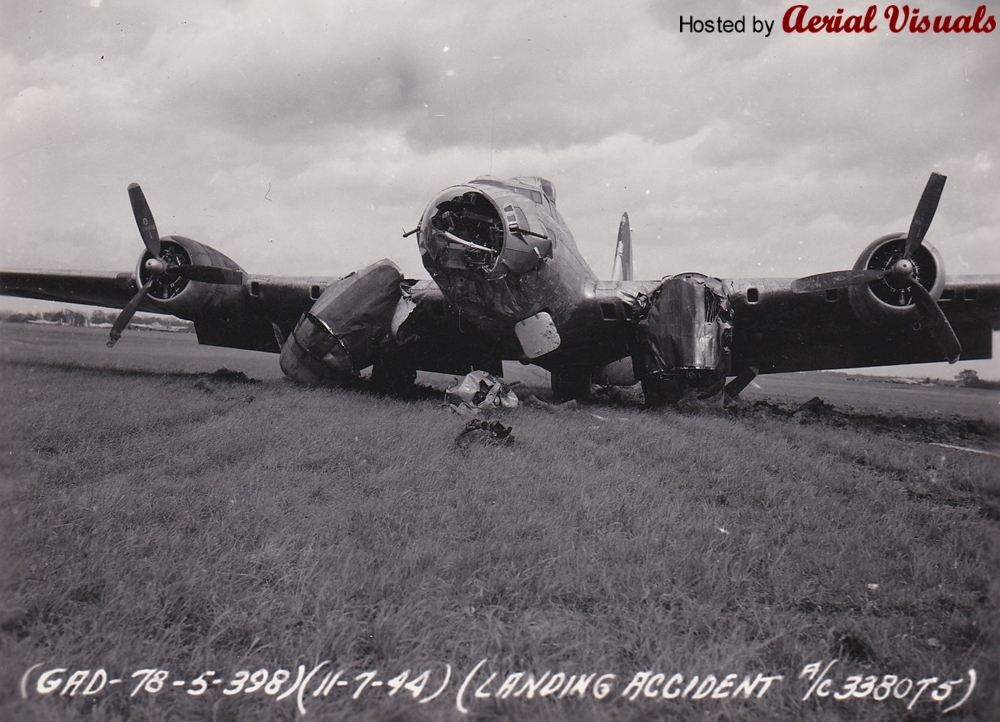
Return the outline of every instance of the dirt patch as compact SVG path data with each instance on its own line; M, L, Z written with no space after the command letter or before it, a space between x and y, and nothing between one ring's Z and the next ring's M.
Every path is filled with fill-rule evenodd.
M851 428L855 430L868 430L879 433L888 433L923 442L948 442L974 446L978 448L996 448L1000 439L1000 423L954 415L950 416L926 416L903 414L861 412L851 409L840 409L817 396L798 406L784 405L768 401L757 401L750 404L735 404L726 409L729 415L736 418L749 418L762 415L775 417L794 418L803 424L825 424L838 428Z

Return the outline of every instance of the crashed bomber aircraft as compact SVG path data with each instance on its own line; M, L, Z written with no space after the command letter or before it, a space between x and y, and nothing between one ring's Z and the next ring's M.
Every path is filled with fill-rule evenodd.
M121 308L108 345L112 346L137 310L170 314L193 321L200 343L280 353L281 370L295 381L309 385L352 378L370 366L374 384L395 391L413 383L417 369L462 375L475 367L502 376L501 360L531 362L550 370L554 393L562 399L587 394L592 383L630 385L640 380L649 404L678 400L685 395L733 397L758 373L765 373L990 358L993 331L1000 328L1000 279L962 276L946 282L941 256L924 239L946 180L935 172L926 185L908 232L882 236L864 248L853 269L792 280L720 279L689 272L652 281L633 281L630 231L626 214L619 228L614 281L599 281L582 257L557 207L554 185L538 177L520 177L502 181L487 176L445 190L434 196L413 232L431 281L406 280L392 262L385 259L343 278L285 278L252 275L217 250L183 236L160 236L139 185L128 190L145 248L133 273L1 271L0 294Z

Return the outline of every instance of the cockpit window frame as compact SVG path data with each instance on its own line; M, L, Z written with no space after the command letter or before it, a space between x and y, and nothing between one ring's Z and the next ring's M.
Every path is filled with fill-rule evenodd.
M472 181L474 183L496 187L509 191L528 198L538 205L543 205L543 193L537 190L524 188L493 179L487 179L482 178Z

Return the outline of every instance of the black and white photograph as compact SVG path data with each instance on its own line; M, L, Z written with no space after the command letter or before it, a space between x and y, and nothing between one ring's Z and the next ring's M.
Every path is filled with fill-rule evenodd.
M1000 221L1000 4L937 0L926 3L584 2L0 0L0 719L52 721L191 720L838 720L996 720L1000 706Z

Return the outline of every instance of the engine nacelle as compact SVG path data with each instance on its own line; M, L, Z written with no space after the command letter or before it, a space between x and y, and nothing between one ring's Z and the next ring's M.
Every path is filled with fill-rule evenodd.
M653 405L666 401L677 401L688 389L707 397L721 391L730 368L730 345L732 333L732 308L721 280L694 273L686 273L666 278L649 296L649 302L638 325L634 360L648 403Z
M296 382L307 385L316 385L324 381L355 377L364 369L374 363L381 346L389 341L392 318L401 297L402 274L392 261L382 260L329 285L308 312L303 315L293 331L286 340L281 352L280 365L284 374Z
M919 310L913 304L907 280L901 280L889 273L884 279L867 284L862 283L849 288L848 295L852 310L865 322L874 326L901 326L920 322ZM857 260L853 270L889 270L905 254L906 233L897 233L880 237L867 246ZM930 294L935 301L939 299L946 283L942 258L936 249L924 241L915 251L912 260L916 279Z
M144 303L156 310L189 320L194 320L201 315L225 316L228 311L238 309L244 289L241 285L215 284L205 283L168 275L154 280ZM176 265L195 265L221 267L246 275L242 268L234 261L215 249L186 237L171 235L160 239L162 259L168 267ZM143 253L138 262L135 276L138 287L144 285L152 274L146 267L146 262L154 256L147 250Z

